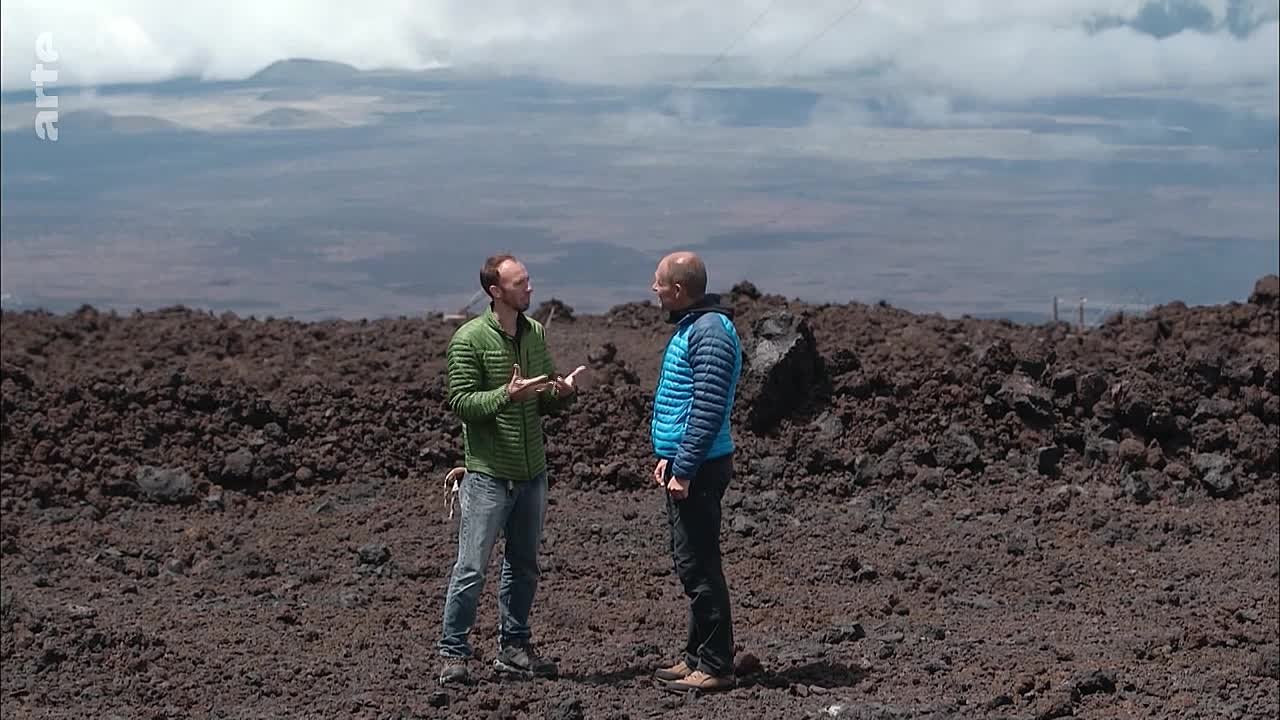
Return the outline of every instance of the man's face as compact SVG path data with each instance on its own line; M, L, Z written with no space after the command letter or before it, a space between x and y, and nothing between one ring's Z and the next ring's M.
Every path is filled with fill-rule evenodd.
M499 282L495 290L490 290L494 299L520 312L524 312L529 308L532 291L529 274L524 265L518 261L512 260L506 260L499 267Z
M657 296L660 306L667 311L679 310L682 306L683 298L683 289L670 282L665 262L660 262L654 274L654 281L651 288Z

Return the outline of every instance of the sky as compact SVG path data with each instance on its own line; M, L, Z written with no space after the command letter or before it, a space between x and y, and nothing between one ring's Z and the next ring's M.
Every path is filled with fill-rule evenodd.
M97 85L191 77L214 80L241 80L277 60L300 57L341 62L363 69L419 70L444 67L529 71L572 80L612 83L643 82L696 72L725 52L715 69L769 81L826 72L876 72L923 95L940 92L989 100L1013 100L1069 94L1094 94L1172 87L1214 88L1251 83L1269 83L1276 98L1279 0L740 0L663 1L523 0L368 0L360 3L312 0L234 0L180 5L168 0L7 0L3 5L3 91L30 89L37 37L50 32L61 85Z

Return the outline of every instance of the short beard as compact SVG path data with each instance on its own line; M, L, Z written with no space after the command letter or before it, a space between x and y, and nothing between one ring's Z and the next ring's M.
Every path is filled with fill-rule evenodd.
M502 303L515 310L522 313L528 310L530 303L528 300L521 302L515 302L509 299L504 291L501 295L500 300Z

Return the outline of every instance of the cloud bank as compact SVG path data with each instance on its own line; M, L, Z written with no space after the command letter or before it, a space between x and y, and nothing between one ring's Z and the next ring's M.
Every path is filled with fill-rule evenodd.
M997 100L1168 88L1207 88L1263 84L1274 88L1280 78L1280 0L884 0L692 0L650 1L527 0L368 0L358 3L310 0L240 0L182 5L161 0L10 0L2 8L3 91L31 90L38 35L52 32L59 86L96 85L193 77L208 80L241 80L277 60L302 57L346 63L361 69L421 70L439 67L533 73L594 82L684 81L728 48L727 57L709 70L739 80L786 82L834 73L877 78L906 90Z

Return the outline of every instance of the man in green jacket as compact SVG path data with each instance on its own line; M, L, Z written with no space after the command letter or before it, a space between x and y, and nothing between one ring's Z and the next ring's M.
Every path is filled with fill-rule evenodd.
M499 594L499 652L493 664L498 673L522 677L552 677L559 671L554 663L540 657L532 645L529 618L539 576L538 553L546 507L547 481L542 416L568 408L576 396L575 378L583 366L563 378L556 374L541 324L526 315L532 291L526 266L509 254L488 257L480 272L481 285L492 300L484 314L468 321L455 332L447 349L448 404L463 422L466 473L461 482L458 553L446 596L442 636L437 647L445 662L438 679L441 684L470 682L469 662L474 654L467 639L474 623L478 599L485 584L485 570L499 532L506 536Z

